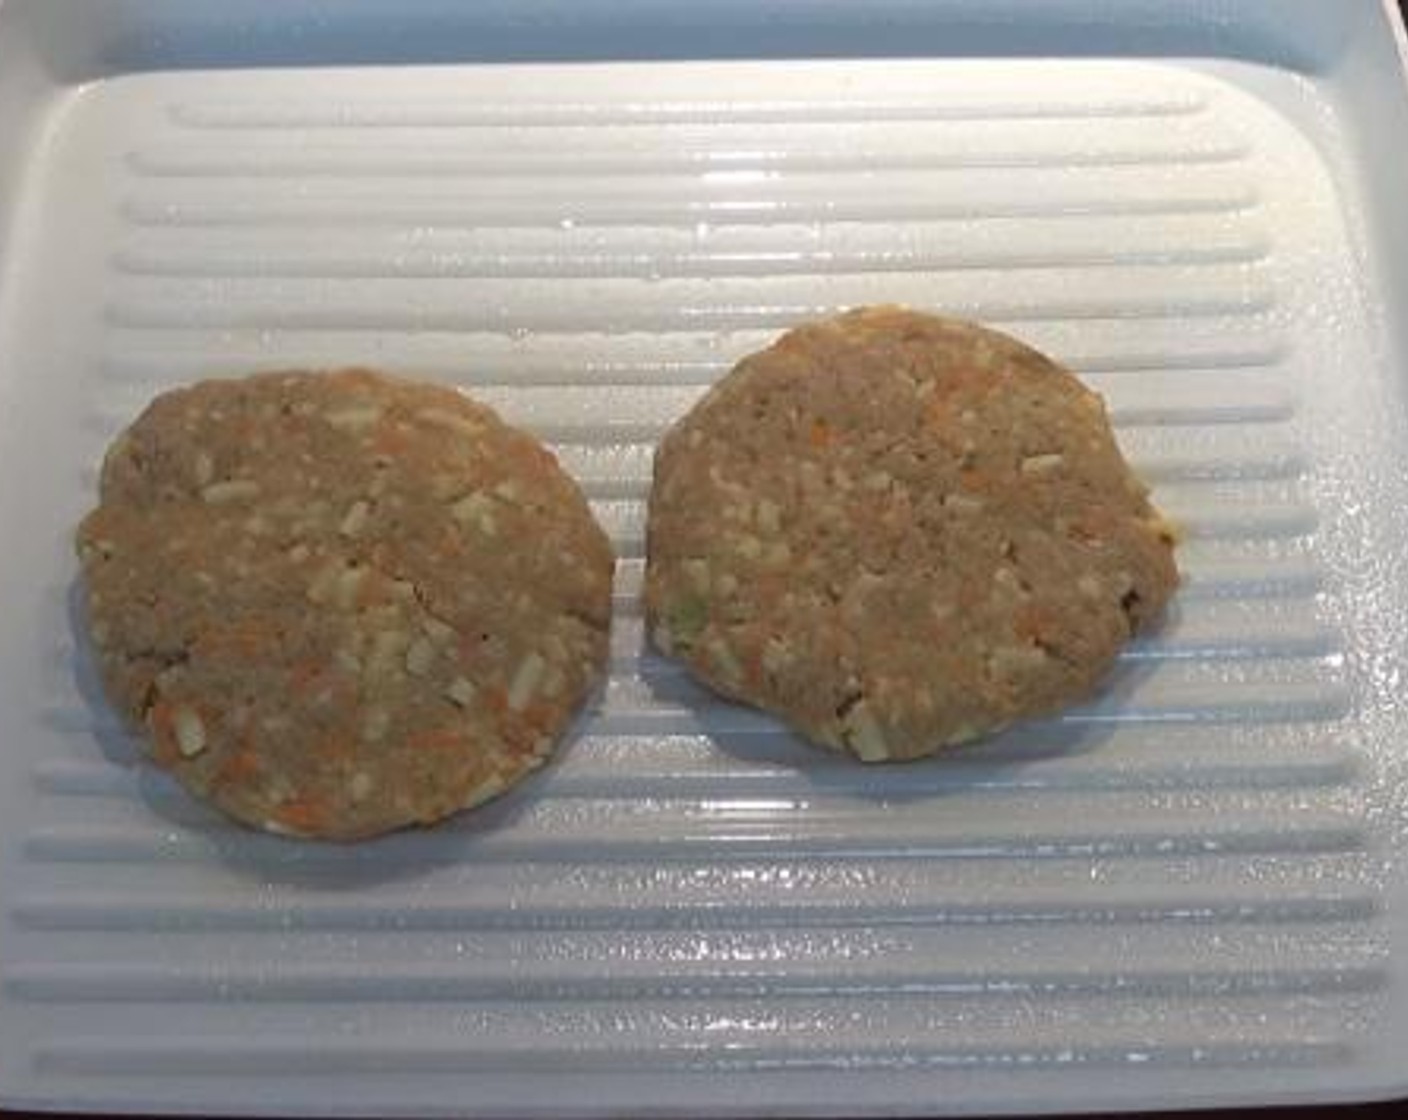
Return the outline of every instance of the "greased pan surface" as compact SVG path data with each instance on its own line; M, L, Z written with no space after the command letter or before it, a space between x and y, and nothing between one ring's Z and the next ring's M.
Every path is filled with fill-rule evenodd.
M1352 174L1353 122L1332 78L1249 61L1079 57L1058 37L1049 57L343 66L333 15L326 65L155 66L64 85L31 102L16 86L31 9L6 4L11 104L29 107L22 157L3 168L10 202L0 273L0 670L0 1103L292 1113L934 1113L1356 1098L1402 1090L1404 883L1402 392L1387 243L1374 238L1373 183ZM614 538L620 562L610 684L553 766L501 802L435 830L348 848L291 843L235 829L143 766L97 694L73 621L72 525L92 501L101 448L155 391L202 375L363 363L460 385L550 441ZM867 769L808 750L764 716L720 703L643 646L638 595L646 489L654 440L732 362L801 318L867 302L900 302L988 321L1050 352L1108 397L1125 452L1187 534L1178 556L1187 580L1161 632L1135 644L1095 702L930 763ZM345 19L363 35L394 26L365 3Z

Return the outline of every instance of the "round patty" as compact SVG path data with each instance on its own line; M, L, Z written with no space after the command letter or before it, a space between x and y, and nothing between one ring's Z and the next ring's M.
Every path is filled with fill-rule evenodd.
M915 758L1089 695L1129 638L1159 613L1177 585L1172 533L1119 453L1101 398L1048 358L1007 336L975 325L894 308L867 308L797 328L736 366L668 433L657 452L649 512L646 608L652 641L717 691L776 713L821 744L873 761Z
M327 373L280 373L206 382L159 396L109 450L103 466L100 503L77 532L90 627L109 696L117 708L149 733L151 756L190 789L248 825L288 834L349 840L435 820L496 795L542 763L597 679L606 660L613 564L612 550L576 485L537 441L450 389L350 369Z

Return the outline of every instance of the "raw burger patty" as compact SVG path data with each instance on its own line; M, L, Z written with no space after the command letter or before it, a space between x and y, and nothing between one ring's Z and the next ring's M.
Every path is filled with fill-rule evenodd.
M492 797L540 765L598 677L606 660L613 556L580 491L541 444L451 389L349 369L330 373L278 373L198 384L159 396L109 450L102 470L100 503L77 531L91 632L111 702L149 735L151 756L190 789L248 825L288 834L349 840L435 820Z
M1159 614L1178 583L1170 532L1120 455L1101 398L1057 364L1009 337L969 323L893 308L868 308L802 326L742 362L671 429L657 452L649 512L646 608L652 641L720 693L776 713L816 741L872 761L918 757L1089 695L1130 638Z

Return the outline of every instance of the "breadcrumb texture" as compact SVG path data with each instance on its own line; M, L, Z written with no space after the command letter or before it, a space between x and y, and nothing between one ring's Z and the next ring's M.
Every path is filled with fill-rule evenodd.
M971 323L879 306L800 326L737 365L667 435L657 453L649 514L646 607L651 640L716 691L775 713L818 743L873 762L916 758L1090 696L1127 642L1158 616L1178 585L1173 533L1121 456L1101 398L1055 362L1008 336Z
M100 505L82 521L77 537L90 632L110 700L147 737L151 758L194 792L249 826L294 836L353 839L435 821L499 794L542 763L600 676L607 658L613 556L579 489L540 443L454 390L359 370L274 373L205 382L158 396L109 450L102 468Z

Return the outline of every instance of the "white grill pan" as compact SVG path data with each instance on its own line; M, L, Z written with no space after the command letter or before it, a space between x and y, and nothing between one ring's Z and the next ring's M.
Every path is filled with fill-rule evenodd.
M209 3L0 1L0 1105L286 1114L928 1114L1366 1099L1408 1092L1408 724L1404 710L1408 597L1408 319L1408 115L1397 13L1380 2L831 2ZM239 831L143 766L96 691L73 627L72 526L92 501L102 448L154 392L206 375L364 363L458 384L546 438L586 489L621 552L610 684L553 766L501 802L435 830L352 847L298 844ZM1123 447L1186 531L1184 587L1162 631L1130 648L1105 692L1088 704L930 764L865 769L808 749L762 716L721 703L641 646L642 505L655 439L731 362L801 319L872 301L906 303L998 324L1074 367L1109 398Z

